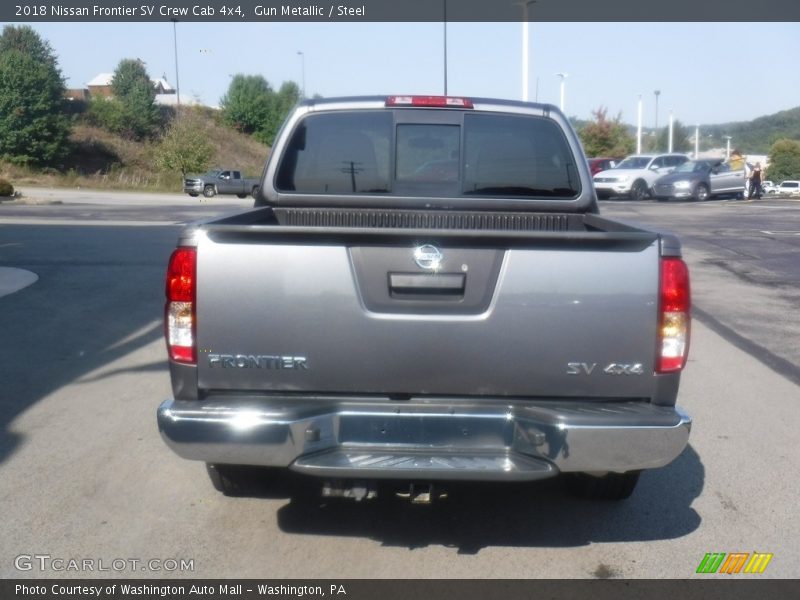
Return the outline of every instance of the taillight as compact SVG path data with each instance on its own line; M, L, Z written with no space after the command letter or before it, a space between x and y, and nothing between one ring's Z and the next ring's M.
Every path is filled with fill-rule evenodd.
M197 359L196 352L195 326L196 264L196 248L178 248L171 255L167 272L166 281L165 333L169 355L172 360L184 363L195 364Z
M688 355L690 332L690 311L691 303L689 273L686 264L680 258L669 257L661 259L658 351L656 366L656 373L667 373L679 371L684 368Z
M387 107L398 106L427 107L450 108L474 108L472 101L466 98L442 96L392 96L387 99L385 104Z

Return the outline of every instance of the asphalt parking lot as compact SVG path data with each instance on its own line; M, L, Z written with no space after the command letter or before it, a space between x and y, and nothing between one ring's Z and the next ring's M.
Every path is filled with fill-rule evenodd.
M0 481L4 518L0 530L0 577L150 577L391 578L692 577L706 552L768 552L775 555L763 577L800 576L800 520L795 509L800 455L796 452L797 409L800 398L800 327L800 202L785 199L754 202L725 200L702 203L602 202L602 214L680 234L692 272L695 317L690 361L682 381L679 403L695 418L689 448L666 468L644 474L634 497L623 503L592 503L571 498L556 479L533 485L454 485L448 500L429 506L414 506L389 496L364 504L313 498L290 481L263 497L228 499L212 490L202 465L177 459L163 444L156 429L155 409L170 393L161 324L164 268L183 223L246 208L250 202L219 198L204 203L178 195L146 196L81 191L25 190L31 204L0 205L0 267L34 273L38 280L0 298ZM19 556L125 561L125 568L101 573L67 572L34 567L21 571ZM191 569L164 570L168 560L191 561Z

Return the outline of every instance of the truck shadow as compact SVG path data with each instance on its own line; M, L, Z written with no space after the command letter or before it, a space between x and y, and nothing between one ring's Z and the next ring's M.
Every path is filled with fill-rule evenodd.
M26 435L14 431L14 420L44 399L68 386L111 378L120 371L103 372L104 368L163 337L162 321L165 265L177 238L179 227L51 226L8 226L3 233L4 248L0 254L1 264L34 271L40 277L35 284L0 299L0 330L3 344L0 354L0 464L6 461L26 442ZM167 376L165 356L159 352L150 363L124 371L163 372Z
M326 499L313 495L312 489L292 489L289 503L278 509L278 526L286 533L358 537L370 538L387 546L415 549L436 545L458 548L460 554L474 554L487 547L576 547L598 542L641 541L672 539L687 535L699 527L702 517L690 506L703 490L705 471L697 452L690 445L673 463L664 468L643 473L633 497L623 502L589 501L575 498L568 494L560 478L529 484L455 484L447 486L448 497L431 505L419 506L386 494L374 500L355 502L351 500Z

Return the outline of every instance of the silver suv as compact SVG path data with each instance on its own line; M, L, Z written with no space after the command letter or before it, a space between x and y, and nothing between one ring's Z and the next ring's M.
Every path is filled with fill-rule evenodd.
M593 179L598 198L608 198L612 196L624 196L634 200L640 200L646 197L650 192L650 188L659 177L669 173L677 167L689 160L686 155L675 153L671 154L640 154L629 156L612 169L597 173Z

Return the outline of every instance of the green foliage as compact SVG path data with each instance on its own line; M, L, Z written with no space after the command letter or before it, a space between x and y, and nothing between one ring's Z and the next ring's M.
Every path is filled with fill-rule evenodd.
M295 82L285 82L276 93L261 75L251 76L238 74L232 78L227 94L220 100L224 121L244 133L253 134L255 138L267 144L271 144L284 120L300 98L300 88Z
M694 146L691 138L695 133L683 125L678 119L673 120L673 144L672 151L686 153L694 150ZM649 150L659 152L667 152L669 149L669 126L663 128L656 138L656 145Z
M284 82L278 92L272 96L270 110L266 120L257 133L256 138L266 144L271 145L284 121L293 108L299 101L301 97L301 92L299 86L293 82Z
M14 195L14 189L10 182L4 178L0 178L0 197L6 197Z
M155 152L155 164L158 169L165 172L180 171L184 178L188 172L202 172L208 169L212 157L214 153L214 147L208 138L201 115L191 109L187 108L180 112L170 126Z
M800 142L788 139L780 139L773 144L769 152L769 167L765 176L772 181L779 182L788 179L800 179Z
M578 133L587 156L592 157L606 156L611 157L623 157L632 153L635 147L635 139L629 134L625 125L621 123L620 114L612 120L607 119L607 109L602 106L593 112L594 120L581 127Z
M91 99L88 111L86 115L86 119L90 124L95 125L113 133L120 134L127 131L128 127L128 116L124 105L118 100L114 98L97 97Z
M118 107L108 108L102 114L109 120L101 125L113 132L122 134L133 139L139 140L151 137L154 133L159 120L159 113L158 108L155 104L155 89L143 64L140 60L122 59L118 65L115 71L111 86L114 98L121 106L121 111ZM120 124L120 111L123 119Z
M0 36L0 157L17 164L32 164L37 165L52 164L64 156L68 145L69 121L63 111L63 96L65 89L56 58L49 44L41 39L36 32L27 26L16 27L6 26Z
M224 121L244 133L251 134L259 130L268 119L272 97L274 93L268 82L260 75L247 75L237 74L233 78L225 95L221 100L220 104L223 114Z
M773 144L779 140L786 139L800 140L800 107L798 107L766 116L760 117L751 121L729 123L717 125L703 126L701 130L703 135L712 135L716 146L725 147L724 135L729 135L733 138L732 142L737 147L742 149L748 154L767 154Z

